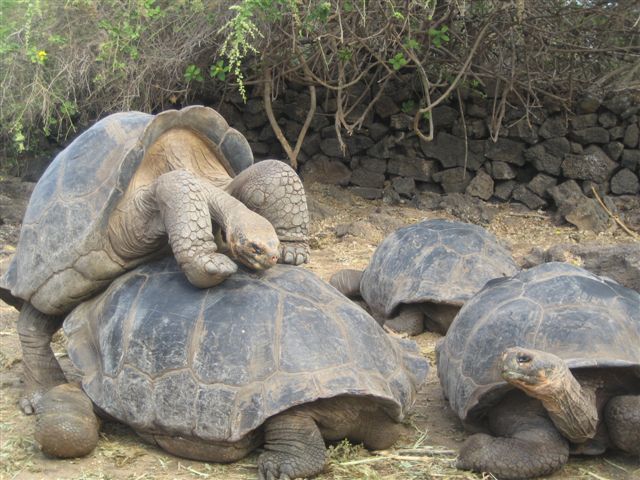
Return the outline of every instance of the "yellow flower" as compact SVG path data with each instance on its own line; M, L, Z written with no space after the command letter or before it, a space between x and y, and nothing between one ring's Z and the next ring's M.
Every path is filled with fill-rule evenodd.
M38 50L36 54L38 62L42 64L46 60L47 56L47 52L44 50Z

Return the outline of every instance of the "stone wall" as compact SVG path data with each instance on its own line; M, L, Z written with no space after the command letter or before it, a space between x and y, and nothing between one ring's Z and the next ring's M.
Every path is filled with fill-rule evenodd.
M518 201L533 209L557 208L569 221L580 218L597 208L594 201L588 201L593 187L602 195L637 195L640 190L640 125L640 95L627 93L601 100L588 96L577 102L571 116L551 106L531 111L527 119L523 110L516 108L507 109L497 141L491 140L489 125L494 100L473 92L465 92L461 98L465 116L461 119L458 99L434 108L435 139L431 142L421 141L412 131L412 89L400 86L388 90L391 94L381 97L365 120L363 127L351 136L343 135L347 148L345 154L341 151L333 123L334 101L324 101L320 91L317 111L305 139L299 158L299 172L303 178L351 187L355 193L367 198L410 198L418 192L463 193L485 200ZM269 124L260 98L252 98L245 104L235 102L225 104L219 109L232 125L246 133L257 158L286 158ZM274 112L285 135L293 146L309 107L309 98L305 90L290 89L273 103Z

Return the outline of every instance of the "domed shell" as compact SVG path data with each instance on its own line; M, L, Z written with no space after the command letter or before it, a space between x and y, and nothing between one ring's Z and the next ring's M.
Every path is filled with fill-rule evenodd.
M400 304L407 304L428 302L456 306L460 306L492 279L515 274L519 270L510 254L493 235L481 227L466 223L439 219L425 221L399 229L385 238L377 248L363 274L360 285L361 295L374 312L382 313L388 318L393 316L396 309Z
M463 421L470 425L477 423L485 411L499 400L505 393L513 388L502 379L498 366L501 355L505 349L516 346L550 352L565 360L570 369L589 367L640 367L640 294L607 279L570 264L552 262L540 265L509 278L499 279L490 282L476 295L465 304L453 322L445 338L437 345L436 352L439 378L445 394L454 410Z
M14 297L32 302L34 306L45 313L56 314L64 313L95 291L103 287L124 271L123 266L110 258L106 251L108 241L106 230L110 214L122 196L148 148L165 132L175 127L185 127L196 131L208 138L218 150L220 160L232 176L251 165L253 158L248 142L239 132L231 128L220 114L208 107L194 106L178 111L174 110L166 111L155 116L139 112L116 113L101 120L79 136L53 160L35 187L26 210L16 253L4 277L0 278L0 287L10 291ZM40 302L36 292L49 282L57 283L52 290L61 292L57 304ZM58 275L66 270L68 275Z
M168 433L214 441L236 441L274 415L293 406L339 395L365 396L377 399L393 418L400 420L414 401L417 388L425 379L429 367L413 342L389 337L370 316L308 270L280 264L260 274L242 270L214 288L201 290L188 284L172 257L158 262L145 265L117 279L102 295L80 305L69 315L64 324L70 358L83 373L83 389L101 409L142 433Z

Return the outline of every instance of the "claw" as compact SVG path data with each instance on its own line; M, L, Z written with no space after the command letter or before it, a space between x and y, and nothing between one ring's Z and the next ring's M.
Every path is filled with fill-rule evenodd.
M32 415L35 413L35 409L33 405L31 400L27 397L20 399L19 405L20 404L21 409L25 415Z
M43 390L36 389L25 392L19 403L21 409L25 415L32 415L38 413L38 406L42 398L46 392L50 388L47 387Z
M190 262L183 265L182 268L190 283L200 288L206 288L214 286L220 283L230 275L237 271L237 265L225 255L216 253L203 253Z

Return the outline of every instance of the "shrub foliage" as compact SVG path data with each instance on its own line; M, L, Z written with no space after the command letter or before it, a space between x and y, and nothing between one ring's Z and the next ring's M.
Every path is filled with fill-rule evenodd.
M640 88L640 8L634 0L616 1L427 0L0 0L0 132L5 148L3 163L22 151L35 149L43 137L58 142L105 114L126 110L156 111L196 101L208 103L233 95L246 99L248 90L263 92L266 108L271 111L271 100L292 82L309 87L311 112L315 109L316 87L323 87L323 102L330 102L338 138L360 127L373 105L399 76L413 80L416 101L402 107L413 116L415 133L426 139L432 138L432 109L462 88L495 98L491 126L493 136L499 135L505 109L516 104L525 116L548 101L568 110L577 95ZM296 151L285 148L294 164Z

